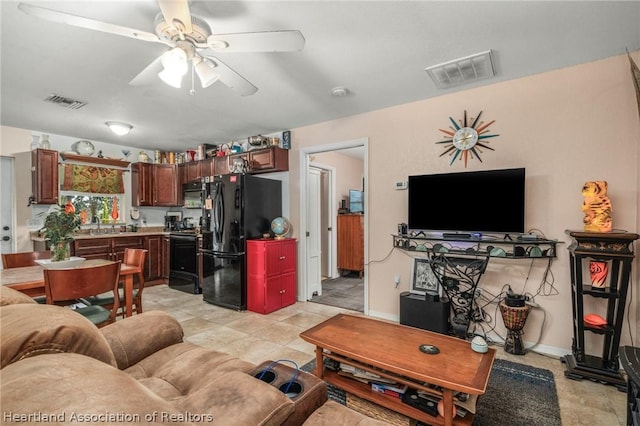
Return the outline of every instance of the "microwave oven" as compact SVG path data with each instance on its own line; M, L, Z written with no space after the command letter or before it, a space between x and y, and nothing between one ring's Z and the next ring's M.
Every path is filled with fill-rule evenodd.
M183 185L183 202L184 208L194 209L198 209L202 208L202 186L200 182L190 182Z

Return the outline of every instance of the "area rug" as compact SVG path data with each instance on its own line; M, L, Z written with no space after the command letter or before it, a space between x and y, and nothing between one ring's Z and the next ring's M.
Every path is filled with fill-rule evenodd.
M550 371L504 360L496 359L490 377L486 393L478 399L477 410L473 425L478 426L500 426L510 424L525 424L529 426L561 426L560 412L554 378ZM331 385L328 385L329 398L356 410L396 425L408 425L410 420L349 394ZM315 359L300 368L309 372L315 368Z

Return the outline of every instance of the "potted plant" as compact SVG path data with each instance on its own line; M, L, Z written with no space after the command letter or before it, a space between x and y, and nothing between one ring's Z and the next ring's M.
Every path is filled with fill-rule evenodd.
M74 232L80 229L81 220L77 212L60 207L48 213L45 219L44 226L42 230L44 237L49 241L51 253L51 262L67 260L70 258L70 244Z

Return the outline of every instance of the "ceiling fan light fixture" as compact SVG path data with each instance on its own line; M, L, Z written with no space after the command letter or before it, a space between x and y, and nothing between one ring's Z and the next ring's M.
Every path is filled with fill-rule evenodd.
M206 88L210 86L214 83L220 79L220 75L214 71L214 69L210 66L208 61L204 58L200 58L199 60L194 59L194 67L197 74L201 82L202 88Z
M171 71L167 69L165 69L158 74L159 78L164 82L170 86L177 88L181 88L182 78L183 75Z
M119 136L123 136L129 134L133 127L133 126L127 123L111 121L109 121L105 123L110 130L115 134Z
M184 75L188 72L187 53L182 48L176 47L164 53L161 58L161 62L165 70L168 70L177 74Z

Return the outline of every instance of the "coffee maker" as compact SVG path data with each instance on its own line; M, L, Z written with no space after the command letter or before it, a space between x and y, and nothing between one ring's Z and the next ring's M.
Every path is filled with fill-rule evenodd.
M171 232L180 230L180 225L182 218L181 219L182 213L180 212L167 212L164 219L165 226L163 230Z

